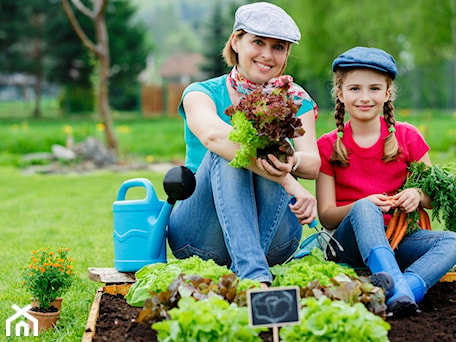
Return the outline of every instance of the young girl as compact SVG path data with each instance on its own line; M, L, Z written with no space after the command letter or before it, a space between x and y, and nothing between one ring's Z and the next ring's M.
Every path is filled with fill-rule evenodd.
M395 94L393 81L397 73L396 63L392 56L377 48L355 47L338 56L333 62L334 80L336 130L322 136L318 141L322 164L316 184L319 219L326 228L334 231L334 237L343 247L343 251L337 250L336 258L353 266L367 266L373 274L372 281L385 289L388 312L396 316L407 315L415 312L426 291L437 282L456 262L456 234L452 232L443 232L420 230L405 237L396 250L392 250L385 234L385 227L391 216L387 213L396 208L409 213L419 207L431 208L431 200L421 189L411 188L399 191L407 174L407 166L416 160L431 165L428 153L429 147L417 129L409 124L395 121L392 101ZM344 116L347 110L350 119L344 124Z
M298 115L306 132L303 136L294 139L295 154L285 162L281 162L272 155L268 156L274 165L265 160L253 158L247 168L234 168L229 165L239 147L227 138L232 129L229 117L224 112L231 104L237 104L242 97L257 88L267 86L284 71L292 43L297 43L300 38L299 30L292 18L280 8L270 3L259 2L239 7L236 13L233 32L224 49L223 55L228 65L233 67L230 74L192 84L184 91L178 111L185 121L186 165L196 173L196 189L191 197L181 202L174 208L170 218L168 234L169 244L175 257L182 258L196 255L204 259L212 259L219 264L228 266L241 277L257 280L267 285L272 279L268 266L284 262L295 252L301 238L302 225L312 222L317 213L315 198L299 183L296 177L316 179L320 165L320 160L316 143L315 126L316 109L312 100L302 88L294 83L290 95L300 106ZM289 204L290 195L296 198L296 204Z

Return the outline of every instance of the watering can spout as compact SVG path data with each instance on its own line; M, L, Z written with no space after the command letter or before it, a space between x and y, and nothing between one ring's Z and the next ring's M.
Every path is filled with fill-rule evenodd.
M151 232L149 241L154 251L158 251L157 244L166 242L167 230L168 223L171 212L177 200L183 200L191 196L196 186L196 181L193 173L187 168L183 166L177 166L168 171L164 178L163 183L164 189L168 196L168 199L164 203L161 209L159 216L151 226L153 227ZM158 255L154 255L153 257L158 257Z
M166 241L167 231L167 227L169 219L174 203L170 203L167 201L164 202L158 217L150 217L149 224L152 228L150 232L149 238L149 242L150 250L154 253L150 256L154 259L158 259L161 251L162 242ZM166 253L165 255L165 263L166 261Z

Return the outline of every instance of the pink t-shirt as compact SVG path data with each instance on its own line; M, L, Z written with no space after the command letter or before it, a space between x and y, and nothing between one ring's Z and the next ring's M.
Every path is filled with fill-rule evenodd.
M336 167L328 162L332 154L334 142L337 136L337 131L335 130L323 135L318 141L318 145L322 163L320 171L335 178L336 205L340 206L348 204L373 194L385 193L392 196L402 186L407 174L407 167L414 161L418 161L428 152L430 148L418 130L410 124L403 122L396 122L396 135L401 153L398 160L386 163L382 161L384 146L384 140L388 134L388 129L385 120L381 117L381 136L375 144L368 148L361 147L354 142L349 121L345 123L343 142L349 154L349 167Z

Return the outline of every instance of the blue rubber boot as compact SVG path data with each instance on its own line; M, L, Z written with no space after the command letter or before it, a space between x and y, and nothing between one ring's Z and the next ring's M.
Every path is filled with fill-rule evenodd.
M394 285L392 293L386 301L388 313L396 317L403 317L408 316L416 312L418 308L415 301L415 297L397 263L395 259L393 251L389 248L385 246L378 246L371 249L368 261L368 266L372 273L386 272L391 276Z
M420 276L415 273L406 271L405 273L404 271L404 276L411 290L414 295L415 301L418 304L423 300L424 296L427 291L427 289L426 285L424 281Z

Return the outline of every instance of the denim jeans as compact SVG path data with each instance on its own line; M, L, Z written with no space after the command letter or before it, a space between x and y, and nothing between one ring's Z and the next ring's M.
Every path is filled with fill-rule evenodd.
M422 229L414 232L403 239L395 252L396 261L403 272L409 271L418 275L425 281L427 290L440 280L456 263L456 232L431 231ZM356 267L362 267L366 265L371 249L377 246L391 246L386 238L382 212L377 206L367 199L363 199L356 202L348 214L339 225L334 234L334 238L338 240L344 248L343 252L337 250L337 257L342 261Z
M196 173L196 190L188 199L178 202L171 214L168 229L168 242L175 258L183 258L196 255L206 260L213 259L216 263L227 266L240 277L266 282L272 281L269 266L284 262L294 253L298 246L302 233L302 227L296 217L288 207L289 197L282 186L242 168L231 167L225 159L209 151L206 155Z

